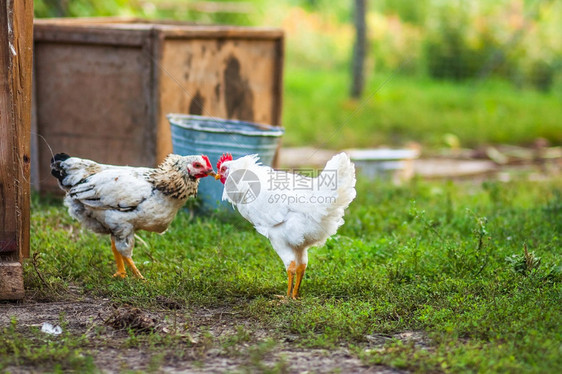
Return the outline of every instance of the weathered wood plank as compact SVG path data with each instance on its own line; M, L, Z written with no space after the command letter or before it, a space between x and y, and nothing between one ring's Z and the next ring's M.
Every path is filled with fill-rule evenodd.
M23 297L23 279L19 262L23 256L29 256L29 236L30 198L29 194L30 164L30 141L32 58L33 2L29 0L0 0L0 253L0 299L5 297L10 299Z
M149 99L152 88L150 82L152 62L146 44L143 48L133 47L115 47L104 45L83 45L42 42L35 44L36 75L37 115L37 129L47 143L39 141L39 172L41 191L46 192L61 193L57 181L50 174L51 149L47 146L48 142L54 153L64 152L74 156L92 159L104 163L137 166L151 166L155 164L155 138L150 114L152 109Z
M30 168L31 164L30 149L31 94L32 82L33 32L33 0L22 1L14 0L14 6L13 26L14 32L14 44L18 57L13 66L12 81L13 103L17 127L16 140L18 151L16 159L18 176L18 189L19 193L18 212L21 223L19 230L20 242L20 256L29 258L30 242Z
M283 93L283 69L285 49L284 48L284 38L283 36L276 40L275 45L276 56L275 63L272 80L273 84L273 95L272 116L271 114L272 122L269 124L276 126L282 126L282 109L283 101L282 103Z
M24 298L24 292L23 273L21 264L18 262L0 262L0 300L20 300Z
M22 255L27 255L29 246L29 172L30 168L29 141L31 106L32 28L33 6L32 1L1 0L0 5L0 158L2 163L0 167L0 229L4 240L15 238L17 245Z
M269 40L193 39L187 41L180 39L166 39L164 43L160 76L160 110L158 144L158 158L161 159L172 150L170 126L165 116L168 113L187 113L222 118L229 118L268 124L278 124L280 108L276 108L279 102L280 89L279 61L279 52L274 41Z
M140 47L144 44L147 32L151 28L132 29L122 30L109 28L108 25L94 24L89 27L74 25L76 24L65 25L63 30L59 25L53 24L44 24L36 23L34 33L35 39L43 42L47 42L69 44L77 44L125 46Z
M285 49L284 48L284 37L280 37L276 42L276 46L277 58L275 63L273 79L274 84L273 91L272 119L271 125L282 126L283 84L283 69ZM272 166L275 168L279 167L279 155L282 145L282 138L279 143L274 157L272 161Z
M140 45L143 41L137 38L143 32L154 30L163 34L166 39L215 39L220 38L258 40L278 40L284 36L282 29L266 27L245 27L192 25L177 21L165 21L161 20L153 21L134 18L108 17L95 18L39 19L35 21L36 28L35 32L39 38L51 41L91 43L98 44L103 43ZM84 29L86 28L93 35L84 35Z
M14 182L16 175L15 167L14 140L15 125L13 116L12 97L12 89L10 73L14 52L12 42L12 22L8 15L8 9L9 1L0 0L0 163L0 253L12 253L17 251L18 245L16 214L17 198L16 186Z
M218 39L223 38L234 39L257 40L276 40L280 38L284 35L282 30L273 28L241 27L213 26L207 26L203 27L199 26L192 26L176 27L168 25L157 26L164 32L166 39L184 39L188 38L195 39Z

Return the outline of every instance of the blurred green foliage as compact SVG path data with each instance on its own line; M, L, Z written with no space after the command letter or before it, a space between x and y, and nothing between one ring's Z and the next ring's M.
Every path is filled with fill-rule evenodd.
M119 16L142 15L142 9L137 1L123 0L34 0L34 8L35 16L40 18L49 17L83 17L106 16Z
M430 7L431 0L419 0L415 1L407 0L381 0L373 2L372 1L374 9L390 15L395 14L399 16L402 21L422 26L424 26Z
M527 144L542 136L554 144L562 143L562 125L559 119L562 87L562 0L527 1L523 0L440 1L436 0L370 0L366 17L368 29L367 81L364 102L350 102L347 97L350 75L350 60L354 36L352 21L353 2L349 0L264 0L248 1L120 0L35 0L36 17L67 16L135 16L153 19L164 18L207 24L222 24L281 27L286 32L284 124L288 130L285 145L314 145L335 148L359 146L370 147L382 144L398 146L413 140L431 148L443 146L443 134L454 134L463 147L500 142Z
M480 80L491 76L505 79L520 87L526 85L548 92L561 77L562 53L562 34L557 27L562 21L562 1L545 1L525 2L517 0L487 1L477 1L471 2L456 0L447 2L425 1L424 12L418 10L419 2L392 2L395 6L390 13L388 7L379 7L383 15L372 17L370 26L373 31L371 38L375 53L372 57L376 66L383 69L401 69L402 73L428 75L433 78L458 80L475 79ZM404 61L409 63L402 67Z
M405 74L452 80L480 79L492 76L508 80L520 87L526 85L548 92L562 77L562 33L558 27L562 22L562 0L529 1L519 0L442 1L432 0L372 0L368 2L369 56L367 66L376 72L397 70ZM35 0L35 13L36 17L87 16L135 16L151 18L166 18L201 23L283 27L287 32L288 59L299 65L323 66L347 70L354 36L352 24L353 2L348 0L224 0L220 1L148 0Z
M84 17L107 16L133 16L160 19L171 19L203 23L243 25L256 25L261 18L261 12L265 6L265 1L259 0L250 1L236 0L193 1L177 0L158 0L154 1L132 0L35 0L35 16L40 18L47 17Z
M510 83L498 78L492 78L478 83L450 81L396 74L372 74L366 86L366 99L359 102L348 99L347 91L349 77L345 71L335 71L327 69L308 69L293 67L286 75L283 118L285 128L284 145L299 146L314 146L335 149L354 147L373 147L382 145L400 147L412 141L421 143L425 150L447 148L451 146L448 135L454 135L459 147L473 148L488 144L513 144L530 145L536 138L546 138L553 144L562 144L562 111L560 86L547 94L528 88L514 89Z

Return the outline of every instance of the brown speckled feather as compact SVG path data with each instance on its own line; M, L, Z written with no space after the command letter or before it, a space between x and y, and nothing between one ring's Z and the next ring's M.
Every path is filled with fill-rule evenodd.
M179 200L185 200L189 197L196 196L199 180L190 176L184 170L186 166L183 158L180 156L172 154L167 157L156 169L152 169L147 175L148 181L154 185L156 189L157 189L166 195Z

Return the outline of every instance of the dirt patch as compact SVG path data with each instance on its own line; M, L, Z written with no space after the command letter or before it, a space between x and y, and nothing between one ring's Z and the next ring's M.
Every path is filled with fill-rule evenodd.
M124 305L116 306L109 300L84 297L78 300L42 303L31 300L17 304L0 304L0 330L8 326L15 317L17 321L17 330L23 333L39 330L44 322L63 327L63 334L86 337L84 350L93 357L95 365L105 372L110 373L132 370L178 373L211 373L232 372L249 373L271 371L286 373L334 373L400 373L401 371L380 366L367 366L345 347L330 350L320 349L303 349L296 346L297 337L281 337L274 331L259 326L231 308L183 308L173 303L161 310L150 310ZM419 341L426 345L425 337L422 333L406 332L390 336L367 336L368 348L385 344L390 338ZM14 373L41 372L50 368L20 366L4 368Z
M60 325L62 320L66 323L66 328L74 332L86 331L96 321L100 322L100 316L110 313L112 310L111 303L106 299L93 300L95 299L84 298L83 300L40 303L32 301L25 301L21 303L8 303L0 304L0 328L8 326L14 317L17 321L18 328L41 327L45 321L54 325Z
M426 349L430 347L430 342L427 336L424 332L418 331L407 331L388 335L380 334L366 335L365 337L369 344L369 348L373 348L376 349L381 347L386 344L392 340L400 340L405 343L411 343L417 347Z
M142 332L147 333L156 331L157 319L152 317L147 313L136 307L125 306L123 307L116 307L112 314L103 323L117 330L121 330L130 329L136 332Z
M368 373L389 374L406 373L399 370L376 365L370 366L365 365L345 349L335 350L324 350L320 349L298 350L285 347L271 352L256 362L254 358L243 360L227 357L212 353L207 357L203 366L187 366L181 369L175 368L163 368L163 370L173 373L185 373L204 374L230 372L248 373L267 372L296 373Z

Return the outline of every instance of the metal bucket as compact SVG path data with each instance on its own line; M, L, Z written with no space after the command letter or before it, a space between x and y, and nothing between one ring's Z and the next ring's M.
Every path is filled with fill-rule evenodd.
M231 153L234 159L250 154L258 154L263 165L271 165L281 137L284 132L284 128L235 120L222 119L195 115L173 114L168 114L167 117L171 125L173 152L180 155L204 154L209 157L214 167L217 161L223 153ZM229 206L227 202L222 202L223 184L211 177L207 177L202 179L199 185L198 198L201 210L210 210Z
M419 151L415 149L352 149L346 151L355 165L362 175L370 179L390 179L397 185L412 178L413 174L413 160L419 157Z

